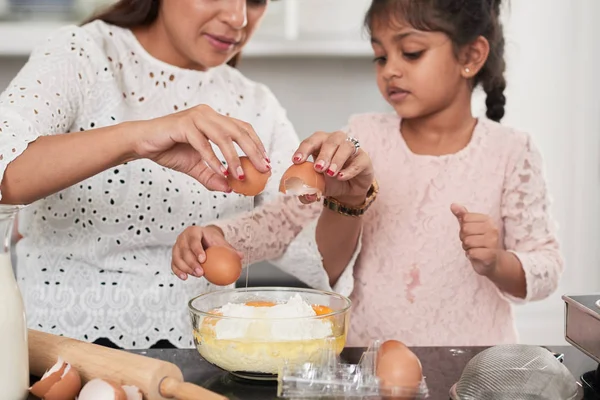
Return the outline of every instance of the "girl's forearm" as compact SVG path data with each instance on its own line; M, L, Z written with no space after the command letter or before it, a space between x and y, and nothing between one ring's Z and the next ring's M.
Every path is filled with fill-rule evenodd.
M502 250L498 257L495 270L488 277L500 290L514 297L520 298L522 299L526 297L527 293L525 272L517 256L510 252Z
M7 204L28 204L64 189L112 167L134 159L133 144L133 123L125 123L113 126L87 131L40 137L29 145L23 153L8 165L0 186L2 197L0 203Z

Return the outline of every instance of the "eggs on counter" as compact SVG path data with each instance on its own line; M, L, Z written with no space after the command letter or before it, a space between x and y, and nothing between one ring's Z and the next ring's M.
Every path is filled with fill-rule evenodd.
M57 362L29 389L30 393L36 397L43 400L143 400L143 394L136 386L120 386L112 382L105 381L100 379L91 379L82 389L81 382L81 378L77 370L59 357Z
M389 340L381 344L378 350L376 360L376 374L379 379L379 386L386 395L384 399L405 400L414 399L418 394L422 379L422 366L417 356L405 345L401 342L394 340Z

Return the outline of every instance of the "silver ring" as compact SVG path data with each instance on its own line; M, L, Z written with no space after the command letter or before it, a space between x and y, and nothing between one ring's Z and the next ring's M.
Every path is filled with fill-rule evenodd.
M347 136L346 141L349 141L354 147L354 151L352 155L356 155L358 151L361 146L359 141L356 138L352 137L348 137Z

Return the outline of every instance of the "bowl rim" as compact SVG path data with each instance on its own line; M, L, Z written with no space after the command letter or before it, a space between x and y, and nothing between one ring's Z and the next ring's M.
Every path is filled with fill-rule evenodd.
M203 316L217 319L244 320L263 320L267 319L271 321L286 320L315 320L345 314L352 308L352 301L346 296L335 292L308 288L281 287L273 286L263 286L261 287L233 288L215 291L201 294L194 297L188 301L188 308L190 312ZM212 295L224 293L243 292L245 291L252 292L252 291L289 292L294 292L309 293L323 295L328 295L339 298L347 304L344 307L327 314L311 316L297 317L266 318L246 317L240 317L224 316L199 310L192 305L195 300Z

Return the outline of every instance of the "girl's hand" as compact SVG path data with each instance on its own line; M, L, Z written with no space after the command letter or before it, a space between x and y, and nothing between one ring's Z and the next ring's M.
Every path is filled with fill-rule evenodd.
M295 165L305 162L311 154L315 161L315 170L325 175L325 191L324 196L333 197L342 203L351 206L361 205L365 200L374 179L374 172L370 157L360 147L357 152L355 146L344 132L338 131L333 133L319 132L315 133L301 143L293 158ZM310 196L301 196L301 202L310 203L318 200L315 195Z
M227 192L231 190L225 178L231 173L237 179L244 179L244 172L241 167L239 158L234 147L235 141L260 172L267 172L271 167L263 144L250 124L218 113L206 105L200 105L190 109L148 121L134 122L133 148L134 158L148 158L163 166L188 174L209 189ZM222 164L213 151L210 142L216 144L224 156L228 168Z
M460 225L460 238L467 257L471 262L475 271L479 274L485 276L490 276L495 270L501 251L499 241L499 236L497 228L489 216L483 214L471 213L462 205L452 204L451 209L452 213L456 216Z
M190 275L197 277L202 277L204 272L200 264L206 262L206 255L204 249L213 246L222 246L234 249L225 239L222 231L218 227L212 226L203 227L193 226L184 230L178 237L172 251L172 263L171 267L174 274L184 281ZM240 252L236 251L240 258L244 257Z

